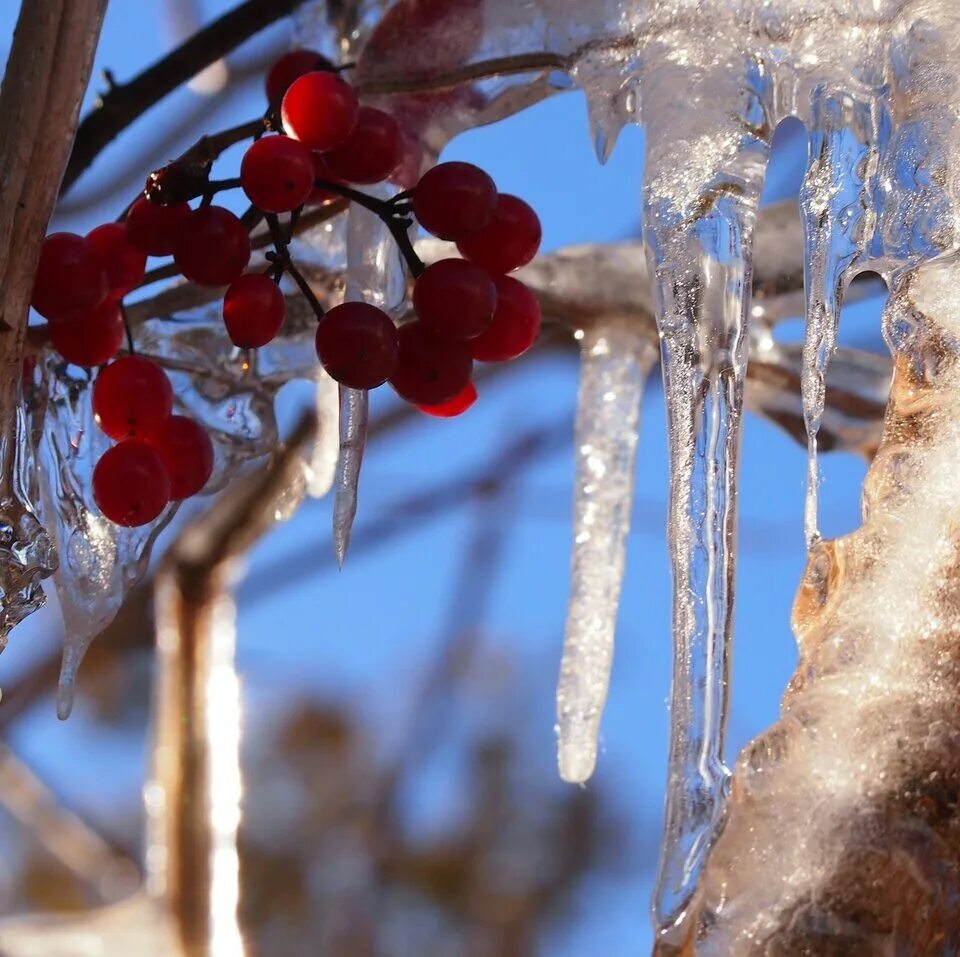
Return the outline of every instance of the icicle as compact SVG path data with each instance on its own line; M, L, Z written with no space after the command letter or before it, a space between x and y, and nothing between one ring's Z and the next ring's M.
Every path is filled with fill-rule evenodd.
M740 420L747 359L746 319L750 303L752 230L768 152L769 128L763 67L747 58L745 62L721 61L691 75L669 64L644 91L648 149L644 191L644 226L660 334L669 441L670 479L668 530L673 579L673 671L671 697L671 731L663 845L653 905L655 923L662 935L672 935L679 926L710 847L722 823L730 777L723 758L736 556L736 494Z
M580 334L581 371L575 434L576 466L571 587L557 700L559 773L564 780L575 783L585 782L594 771L600 720L608 688L617 613L633 499L634 466L643 386L656 357L655 347L638 324L608 318Z
M346 300L362 300L394 314L399 313L405 298L406 282L400 255L390 231L376 214L353 203L348 214ZM333 526L335 552L341 567L345 558L357 505L358 486L366 438L368 415L368 398L365 392L343 388L341 393L340 458L337 466ZM388 185L369 191L373 194L390 195L392 191Z
M335 551L338 563L342 568L349 544L353 523L357 509L358 483L365 447L369 399L367 391L344 388L341 390L340 419L339 461L337 466L333 521Z
M813 93L809 163L800 198L804 224L804 247L806 332L803 355L802 388L803 412L808 441L807 491L803 525L808 547L818 540L818 434L825 406L827 368L835 348L845 282L868 242L874 216L868 203L871 182L876 173L878 152L874 118L877 109L871 101L857 100L849 94L820 87Z

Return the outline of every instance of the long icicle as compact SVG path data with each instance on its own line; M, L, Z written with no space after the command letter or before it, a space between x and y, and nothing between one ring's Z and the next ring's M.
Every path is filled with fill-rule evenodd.
M352 204L348 213L347 248L346 300L362 300L396 315L402 310L406 292L406 280L401 258L390 230L376 214L356 204ZM333 519L333 534L336 557L341 567L345 559L357 506L358 487L365 446L368 417L368 394L364 391L342 388L340 402L340 457L337 465ZM385 184L370 191L374 195L389 196L393 190Z
M671 725L663 843L653 903L654 921L662 937L678 934L705 858L723 822L730 782L723 752L727 713L736 552L737 484L740 422L747 361L746 321L750 304L753 226L769 149L769 132L763 70L759 63L740 76L725 63L700 73L701 86L692 94L705 105L690 113L674 99L685 85L672 71L645 90L645 112L649 107L644 195L644 225L660 335L669 445L670 480L668 526L673 583L673 668L670 705Z
M581 367L575 433L576 476L574 498L574 537L571 567L571 586L557 700L558 759L561 778L572 783L586 782L595 768L600 720L607 693L614 646L614 636L633 499L635 460L642 394L646 378L657 358L656 349L637 322L615 318L601 320L580 334Z
M836 345L845 282L867 246L874 216L869 205L870 184L876 173L879 151L875 130L876 108L871 101L857 100L848 93L819 88L813 94L808 167L800 195L804 229L805 310L806 319L801 386L804 420L808 439L807 486L804 515L804 529L808 548L819 539L818 512L819 473L818 434L825 407L827 369Z

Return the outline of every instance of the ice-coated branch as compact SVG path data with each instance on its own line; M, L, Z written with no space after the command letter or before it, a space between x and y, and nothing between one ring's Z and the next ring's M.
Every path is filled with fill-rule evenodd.
M570 595L557 697L559 766L562 779L579 784L589 779L595 765L600 721L609 683L620 591L625 564L625 550L632 509L634 470L642 394L646 377L658 358L655 347L637 324L616 316L593 324L580 338L581 369L574 442L576 465Z
M35 470L27 412L22 403L23 355L28 308L40 247L64 171L80 105L89 74L107 0L38 0L22 4L0 94L0 236L0 339L0 528L0 649L10 628L44 602L40 581L53 573L57 558L50 540L37 518Z

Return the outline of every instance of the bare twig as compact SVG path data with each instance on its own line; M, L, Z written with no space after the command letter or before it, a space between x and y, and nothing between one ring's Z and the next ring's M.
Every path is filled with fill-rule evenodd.
M85 117L80 127L63 184L64 191L89 167L100 152L137 118L162 99L267 26L286 16L305 0L248 0L212 23L126 84L113 85L103 96L99 105Z

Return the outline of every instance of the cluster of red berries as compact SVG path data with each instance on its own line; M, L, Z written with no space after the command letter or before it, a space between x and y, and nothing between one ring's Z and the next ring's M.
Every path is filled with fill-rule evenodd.
M498 192L492 178L472 164L441 163L415 182L421 160L396 120L383 111L360 104L356 92L323 57L312 51L297 51L280 59L267 77L267 93L272 105L264 126L276 126L277 105L284 132L258 137L243 157L239 181L209 182L209 163L177 162L151 175L144 192L120 222L102 224L85 237L69 233L52 234L44 241L33 288L32 307L48 320L51 343L67 361L84 367L104 366L120 352L126 331L122 298L144 280L147 256L170 256L183 278L203 286L226 287L222 312L227 333L237 348L259 348L275 338L284 323L285 301L277 283L287 271L304 287L280 233L277 215L341 195L374 208L396 236L416 280L412 299L417 319L398 327L387 313L365 302L346 302L323 313L318 304L317 354L326 371L344 386L369 390L388 381L398 394L428 414L447 417L466 411L478 397L472 381L473 361L505 361L519 356L533 344L540 330L540 305L527 287L506 274L528 263L538 251L542 231L535 212L519 198ZM93 409L102 431L117 442L95 465L94 496L103 514L120 526L144 525L158 517L170 500L186 499L204 487L213 469L213 447L204 429L188 418L172 415L173 391L163 370L144 356L128 355L102 368L93 388ZM260 215L266 214L276 245L267 273L246 272L252 252L247 224L228 209L211 203L213 192L239 184ZM445 259L424 268L405 236L413 215L433 235L456 243L462 258ZM417 186L387 202L362 195L345 184L373 184L387 179ZM205 196L198 209L191 208L188 199Z
M164 371L151 360L130 354L120 358L103 369L96 379L93 390L93 408L97 423L106 435L117 442L97 461L93 474L94 499L104 516L120 526L140 526L155 520L171 500L183 500L201 491L212 475L214 455L211 439L203 427L190 418L173 414L173 389Z
M398 394L427 413L447 417L464 412L477 399L472 380L473 361L505 361L518 357L534 343L540 330L541 314L536 296L521 282L505 274L529 263L539 248L542 228L534 211L518 197L498 193L493 180L476 165L450 161L432 168L421 178L412 194L412 211L422 226L439 238L455 241L463 259L445 258L425 268L414 282L413 303L417 319L397 329L387 314L365 303L348 302L329 310L319 323L316 339L318 358L331 376L346 386L369 389L388 381Z

